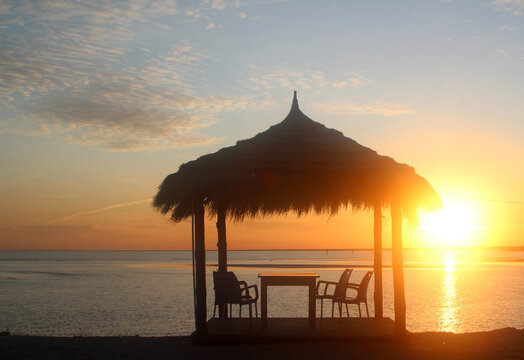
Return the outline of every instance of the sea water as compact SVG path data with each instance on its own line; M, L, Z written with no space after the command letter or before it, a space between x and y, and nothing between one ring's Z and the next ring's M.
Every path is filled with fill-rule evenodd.
M0 251L0 331L8 330L17 334L64 336L87 335L139 335L144 336L189 335L194 329L194 311L192 257L190 251ZM469 332L509 327L524 328L524 252L436 250L418 251L405 249L405 281L408 331L432 331ZM373 251L229 251L228 260L239 279L260 285L257 273L271 271L316 271L321 279L336 281L345 267L354 267L351 282L357 282L373 263ZM268 292L268 315L278 317L307 317L307 289L303 287L269 287ZM384 289L384 315L394 319L393 288L390 251L384 251L383 285ZM210 250L207 254L207 301L208 317L212 316L214 296L211 271L216 268L217 253ZM373 315L373 276L368 292L371 316ZM331 316L331 305L328 301L324 308L324 316ZM357 306L350 306L351 316L358 316ZM243 316L248 316L246 307Z

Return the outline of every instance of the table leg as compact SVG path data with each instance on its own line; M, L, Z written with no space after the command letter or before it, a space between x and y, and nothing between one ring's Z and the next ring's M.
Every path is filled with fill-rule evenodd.
M263 332L266 329L267 325L267 285L263 279L262 278L261 285L261 327Z
M315 281L309 284L309 318L312 329L315 329L316 325L316 289L315 282L317 281Z

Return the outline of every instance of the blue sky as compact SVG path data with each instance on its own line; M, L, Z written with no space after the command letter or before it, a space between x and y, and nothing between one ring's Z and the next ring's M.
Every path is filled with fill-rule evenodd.
M1 194L0 247L9 248L17 237L17 244L32 245L36 236L52 229L74 238L78 232L125 239L133 226L151 227L151 233L134 232L155 238L154 232L165 234L171 227L149 208L148 201L165 175L175 171L181 163L250 137L283 119L289 109L293 90L298 90L301 109L310 117L383 154L412 165L444 195L517 200L523 199L524 111L524 0L464 1L284 1L21 1L4 1L0 6L0 136ZM500 241L521 245L522 207L499 210L485 209L486 217L506 218ZM132 222L117 214L128 206L136 210ZM99 212L116 219L112 223L93 217Z

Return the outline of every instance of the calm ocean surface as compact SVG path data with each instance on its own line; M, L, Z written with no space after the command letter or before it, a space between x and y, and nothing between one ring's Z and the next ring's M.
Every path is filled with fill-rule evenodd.
M191 251L0 251L0 332L7 328L16 334L67 336L80 335L139 335L143 336L188 335L194 330ZM404 255L408 330L417 332L426 331L466 332L509 327L524 328L524 252L484 251L431 251L405 250ZM337 281L343 267L372 264L373 254L368 251L229 251L229 263L253 267L231 267L240 279L259 284L257 274L262 271L279 271L283 264L310 265L306 270L319 272L321 279ZM268 288L268 316L295 317L307 317L307 289L303 287ZM384 315L393 318L393 294L391 269L387 267L384 271ZM212 285L212 267L207 269L208 316L212 316L214 296ZM355 268L351 279L358 282L367 268ZM217 264L216 252L207 252L208 265ZM390 265L391 253L384 250L384 263ZM373 297L373 279L368 294L371 304ZM332 268L319 267L315 269L319 264L336 266ZM293 268L286 271L304 271L305 268ZM353 316L359 316L355 306Z

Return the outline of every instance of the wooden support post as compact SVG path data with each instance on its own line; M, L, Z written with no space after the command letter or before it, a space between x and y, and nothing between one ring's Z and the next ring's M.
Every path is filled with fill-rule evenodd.
M227 272L227 253L226 230L226 210L225 206L220 205L218 209L217 214L217 224L216 222L218 237L218 241L217 245L218 249L218 270L221 272Z
M204 219L204 205L202 199L194 199L194 210L195 244L195 261L196 283L196 310L195 314L196 320L196 337L201 338L207 335L206 322L207 318L206 299L206 284L205 261L205 248Z
M392 199L391 206L392 232L392 265L394 285L394 300L395 322L395 334L401 336L406 334L406 309L404 283L403 268L402 237L402 214L400 204L396 201Z
M217 213L217 220L216 224L218 236L218 240L217 244L218 250L218 272L227 272L227 253L226 230L226 207L221 204L218 208ZM219 305L219 318L224 319L228 317L227 310L227 305Z
M374 204L374 263L375 285L374 296L375 318L379 319L383 319L383 291L382 268L382 218L381 203Z

